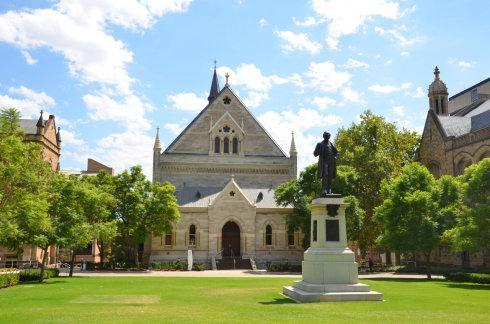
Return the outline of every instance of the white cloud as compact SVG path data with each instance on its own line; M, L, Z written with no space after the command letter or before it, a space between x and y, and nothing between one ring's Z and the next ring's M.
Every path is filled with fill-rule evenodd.
M296 17L292 17L293 23L297 26L304 27L308 27L320 24L325 22L325 19L317 19L314 17L310 17L312 16L308 17L303 21L298 20Z
M197 112L203 109L208 103L207 99L203 96L199 96L194 93L188 92L184 92L176 94L167 96L167 100L172 103L172 107L176 109L184 111Z
M411 53L407 51L402 51L400 54L400 55L405 57L409 55Z
M327 92L334 92L350 80L351 75L346 72L337 72L334 64L328 61L319 63L311 62L308 71L304 74L311 79L309 85L315 88L315 89Z
M473 67L475 64L475 62L469 62L461 60L461 61L458 62L458 66L463 70L469 69Z
M152 156L151 147L153 147L154 142L154 138L136 131L125 131L127 132L111 134L99 140L98 145L91 153L96 160L100 160L106 162L109 166L113 167L119 172L129 167L136 165L141 165L145 174L151 179L152 169Z
M21 115L24 117L33 118L37 118L41 109L47 110L55 105L55 100L44 92L37 92L24 86L17 87L19 88L11 87L7 90L9 94L0 95L0 108L14 108L20 111Z
M132 95L128 95L117 100L105 94L94 95L92 94L83 95L83 100L89 111L90 118L94 120L109 120L118 122L126 126L128 130L143 132L149 130L151 127L150 123L145 116L145 112L149 110L153 110L153 106L142 101L138 96Z
M361 98L361 93L349 87L347 87L342 90L342 95L345 101L348 102L359 103L361 104L366 102Z
M85 145L85 141L82 139L80 135L74 132L64 129L60 129L60 134L63 145L63 147L68 146L75 146L80 147Z
M398 3L392 1L380 0L312 0L312 6L315 12L322 18L327 20L328 28L328 33L326 41L330 48L337 49L340 37L347 35L356 33L365 22L377 16L389 19L396 19L402 16Z
M290 31L275 31L275 34L285 42L282 46L284 52L297 51L306 51L311 54L315 54L319 53L322 48L322 46L319 42L311 41L306 33L294 33Z
M231 67L223 66L217 68L217 73L223 78L226 73L229 73L229 82L231 86L243 87L247 90L247 94L243 100L246 105L250 107L256 107L269 97L268 92L276 85L281 85L289 83L292 83L298 86L302 84L301 76L295 74L289 78L285 78L274 75L267 76L263 74L260 69L253 64L241 63L234 71Z
M388 94L400 91L406 89L410 88L411 84L409 83L404 83L399 86L387 85L385 85L375 84L368 87L369 90L373 92Z
M415 91L412 95L413 98L419 98L424 97L425 93L422 88L423 87L417 87L415 90Z
M421 39L417 37L410 38L404 35L403 34L402 32L406 30L406 28L403 24L402 26L395 29L385 29L381 27L377 26L374 29L375 32L381 35L386 35L390 37L397 45L403 48L408 47L417 43L421 41ZM404 53L409 53L407 52L401 52Z
M329 97L321 97L315 96L311 102L313 104L317 106L320 110L324 110L328 108L328 107L336 104L336 100L333 99Z
M29 52L25 50L21 50L21 54L23 55L25 59L27 64L29 65L33 65L37 63L38 61L31 56Z
M264 92L261 92L249 91L247 97L243 99L244 104L248 107L253 108L260 106L260 105L263 101L268 99L269 97L268 93Z
M350 57L344 65L344 67L349 69L364 68L366 69L369 68L369 64L365 62L359 61L351 58Z
M321 114L316 110L303 108L298 111L291 111L291 110L279 112L271 111L266 112L258 117L259 120L283 149L284 151L289 152L291 137L291 131L294 131L296 144L298 151L298 170L302 170L303 168L316 161L312 153L318 137L306 133L310 130L317 127L325 128L334 125L338 125L342 121L340 117L332 114Z
M132 52L128 50L123 42L115 38L107 32L108 25L112 24L134 29L145 29L150 27L156 18L170 12L180 12L186 10L192 0L181 0L159 1L154 0L144 1L129 0L121 1L100 1L60 0L52 8L15 11L8 11L0 16L0 41L15 45L20 48L28 63L34 61L26 55L28 49L47 47L53 52L61 54L67 60L70 73L84 82L96 82L104 85L115 86L119 91L127 93L133 80L127 72L127 64L132 62L133 56Z
M261 27L265 27L268 23L266 19L265 18L261 18L259 21L260 28Z
M185 128L180 125L175 123L166 123L164 126L165 129L169 130L172 134L177 135L179 135L183 130Z

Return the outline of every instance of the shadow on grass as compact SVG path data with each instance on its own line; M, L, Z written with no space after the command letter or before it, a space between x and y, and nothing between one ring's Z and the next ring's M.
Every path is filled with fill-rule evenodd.
M448 282L443 285L449 288L469 289L470 290L490 290L490 285L488 284L480 284L462 283Z
M445 280L443 279L433 279L429 280L425 278L363 278L359 281L369 280L370 281L378 281L397 282L445 282Z
M284 297L277 297L273 299L275 300L269 301L263 301L259 302L260 304L265 305L270 305L287 304L292 304L296 303L292 300L288 298Z
M18 286L19 285L34 285L32 284L39 285L37 284L45 285L60 284L60 283L64 284L68 282L67 281L62 279L47 279L42 282L36 281L29 281L19 282Z

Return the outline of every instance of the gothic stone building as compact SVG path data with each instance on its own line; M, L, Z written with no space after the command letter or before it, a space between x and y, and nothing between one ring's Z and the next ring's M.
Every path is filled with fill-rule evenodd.
M176 186L181 217L172 232L160 237L153 237L147 241L145 248L150 262L166 261L179 259L186 260L188 251L192 249L194 261L211 265L211 260L215 258L224 265L227 257L234 257L246 262L251 258L261 267L268 261L298 263L302 260L301 233L287 233L286 216L292 212L292 207L277 206L274 200L274 190L278 185L296 177L297 169L297 154L293 137L288 157L227 84L220 90L215 69L207 105L171 144L162 152L158 131L155 141L153 159L153 181L162 183L168 181Z
M437 177L444 175L461 175L466 167L490 156L490 77L448 98L448 91L446 85L439 77L440 71L436 66L434 73L435 78L429 88L429 109L422 135L419 153L419 160ZM490 264L490 252L480 252L470 256L466 253L458 254L451 253L447 248L441 246L435 256L435 261L448 264L459 264L464 263L473 265Z

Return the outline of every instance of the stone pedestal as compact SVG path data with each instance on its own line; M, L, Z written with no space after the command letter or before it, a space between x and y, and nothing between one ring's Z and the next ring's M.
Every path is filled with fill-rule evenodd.
M330 195L328 198L316 198L310 206L311 214L311 246L304 254L304 260L302 264L303 281L295 281L293 286L283 286L283 294L299 302L340 301L382 301L382 294L370 290L370 286L358 283L358 269L354 254L347 246L345 211L347 205L339 195Z

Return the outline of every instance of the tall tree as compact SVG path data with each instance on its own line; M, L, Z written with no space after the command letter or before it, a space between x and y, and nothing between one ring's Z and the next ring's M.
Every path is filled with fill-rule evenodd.
M115 197L115 178L107 173L103 171L94 176L87 176L82 179L85 183L90 184L91 188L87 193L87 202L85 205L85 212L87 216L87 220L91 227L93 236L96 240L96 243L99 250L101 263L104 263L108 255L109 249L118 234L118 221L115 215L115 211L117 204L117 200Z
M277 187L275 191L275 199L277 204L283 206L293 206L294 210L293 214L287 217L287 221L289 229L294 230L300 229L305 235L302 244L305 249L310 245L310 230L311 214L308 206L314 198L319 197L321 190L321 180L317 178L317 163L307 167L300 174L299 179L294 179ZM337 176L332 184L332 190L333 192L342 194L349 205L346 211L346 218L347 236L349 240L353 241L357 240L361 231L364 212L360 207L357 199L351 195L353 191L357 177L354 170L347 166L339 166L337 172Z
M454 218L458 211L458 206L461 206L461 197L458 183L454 178L447 176L436 181L430 172L423 166L417 163L411 163L403 168L401 174L392 181L383 185L383 195L385 199L382 204L376 208L375 216L384 226L383 232L378 238L378 243L394 251L405 253L421 253L426 257L427 277L431 278L430 256L433 250L441 241L445 230L454 224Z
M115 212L120 222L120 233L126 245L126 259L137 264L139 263L139 245L143 243L148 235L162 235L172 229L172 224L176 222L179 218L178 204L175 195L175 187L171 184L167 182L162 185L146 180L144 175L140 166L136 166L116 176L115 181L115 195L118 201Z
M455 251L476 251L480 249L486 249L490 248L490 158L486 158L478 163L467 168L461 178L463 184L464 200L464 211L460 213L456 219L456 225L445 233L445 238L451 243L452 247Z
M364 253L368 247L372 246L377 236L381 233L382 227L373 216L375 207L382 203L381 188L383 181L390 181L400 173L403 166L413 160L419 143L419 136L414 132L398 129L396 124L388 122L381 116L374 115L371 111L367 110L360 117L360 122L351 124L348 128L342 128L338 131L335 143L339 152L338 165L347 165L355 171L356 179L352 194L358 199L360 207L365 211L364 226L359 239L359 246Z
M24 142L24 134L19 125L20 114L14 109L3 109L0 113L0 244L20 253L25 245L39 246L46 242L46 233L52 232L53 228L51 221L48 215L48 188L51 175L49 164L42 159L41 148L38 144Z

